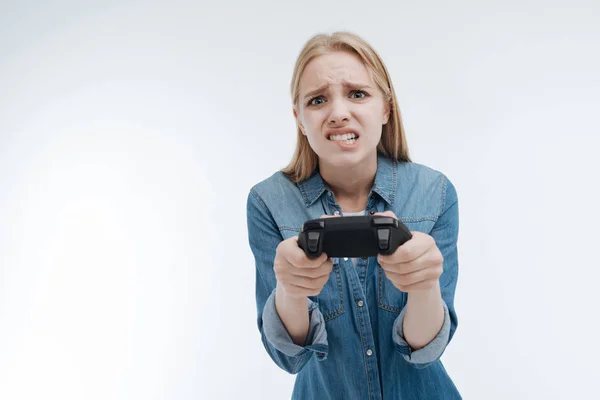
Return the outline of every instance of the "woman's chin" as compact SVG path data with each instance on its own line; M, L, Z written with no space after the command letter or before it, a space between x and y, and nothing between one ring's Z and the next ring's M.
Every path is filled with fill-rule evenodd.
M365 161L365 154L362 152L356 151L358 152L346 152L334 154L329 153L323 156L319 156L320 163L324 163L333 167L339 168L350 167L355 166Z

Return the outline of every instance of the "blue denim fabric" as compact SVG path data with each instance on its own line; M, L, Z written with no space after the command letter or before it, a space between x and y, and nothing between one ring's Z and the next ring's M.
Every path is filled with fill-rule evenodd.
M292 399L394 400L399 399L462 399L440 359L457 328L457 316L454 307L454 296L458 275L458 255L457 248L459 221L457 192L451 181L442 173L417 163L399 163L378 153L377 173L366 207L367 211L382 212L390 209L412 231L425 232L433 237L444 258L444 271L440 278L445 317L442 329L427 346L413 351L404 339L402 328L407 294L397 289L386 277L376 258L358 259L355 266L351 260L333 258L333 267L330 278L319 295L309 297L308 308L310 327L304 347L294 344L276 312L275 303L276 278L273 269L276 248L281 241L297 235L304 221L337 211L343 214L333 192L321 178L318 169L308 180L295 184L279 171L251 188L247 201L247 221L249 244L255 259L257 322L263 345L269 355L280 368L292 374L297 374Z

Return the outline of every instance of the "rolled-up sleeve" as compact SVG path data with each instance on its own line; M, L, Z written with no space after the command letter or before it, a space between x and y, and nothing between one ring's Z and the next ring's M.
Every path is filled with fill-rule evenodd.
M275 302L275 291L273 291L266 302L263 314L263 328L265 336L269 343L276 349L287 356L294 357L300 356L307 352L311 351L316 352L318 359L323 360L327 357L328 350L327 337L327 332L325 328L325 322L322 314L317 307L316 303L308 298L309 329L307 337L303 347L295 344L289 334L281 320L277 312Z
M450 334L450 327L451 327L449 311L447 305L443 301L444 313L444 322L442 327L435 338L425 346L415 351L414 352L404 338L403 333L403 324L406 308L404 308L396 319L393 326L393 338L396 348L404 357L407 361L414 364L427 365L439 359L447 346Z

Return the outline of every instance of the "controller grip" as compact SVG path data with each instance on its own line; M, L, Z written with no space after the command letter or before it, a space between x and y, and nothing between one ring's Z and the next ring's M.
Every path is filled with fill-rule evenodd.
M315 259L320 257L322 253L322 241L320 236L322 232L300 232L298 236L298 245L305 253L307 257L311 259ZM308 239L310 234L310 240Z

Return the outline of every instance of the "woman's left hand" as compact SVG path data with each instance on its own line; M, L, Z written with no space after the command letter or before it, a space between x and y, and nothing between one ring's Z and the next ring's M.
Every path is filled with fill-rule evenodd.
M392 255L378 255L378 262L384 270L387 277L400 291L407 293L421 291L426 291L435 288L439 283L439 278L443 271L443 257L432 236L418 231L411 231L412 238L399 247ZM373 215L390 216L398 219L391 210Z

